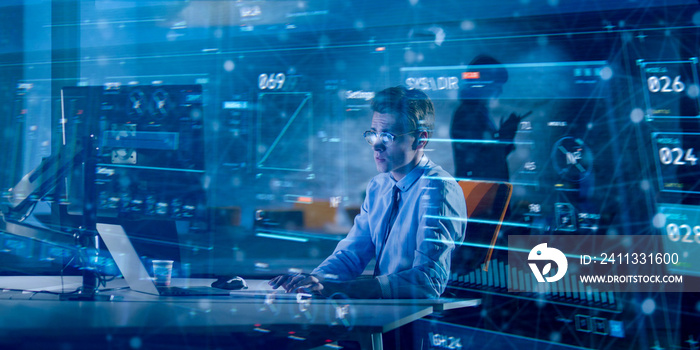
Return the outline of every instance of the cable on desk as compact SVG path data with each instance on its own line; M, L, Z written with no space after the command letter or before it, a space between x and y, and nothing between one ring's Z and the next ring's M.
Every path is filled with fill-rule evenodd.
M30 300L37 294L41 294L62 295L70 295L75 294L80 292L80 288L70 292L56 292L43 290L39 291L22 289L17 289L3 288L2 291L20 292L23 293L32 293L34 294L27 299Z

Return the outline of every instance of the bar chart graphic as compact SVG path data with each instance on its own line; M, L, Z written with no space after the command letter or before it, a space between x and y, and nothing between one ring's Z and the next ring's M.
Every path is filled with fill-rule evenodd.
M574 273L568 273L561 280L554 282L538 282L531 271L510 265L497 259L493 259L488 262L489 269L485 269L486 263L471 271L461 274L453 272L451 283L454 287L472 290L489 292L515 294L530 298L545 299L553 301L560 301L588 306L593 306L608 309L617 309L617 302L614 291L603 291L585 285L579 281L579 276Z

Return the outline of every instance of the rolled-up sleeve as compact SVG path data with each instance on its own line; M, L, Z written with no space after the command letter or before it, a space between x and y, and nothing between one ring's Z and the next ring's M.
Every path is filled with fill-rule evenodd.
M369 221L369 205L367 197L362 204L360 213L355 217L353 226L347 236L338 243L333 253L320 264L317 268L312 271L312 274L324 276L332 276L336 279L342 281L354 279L361 274L374 256L375 250L375 245L372 239ZM368 191L372 184L368 185Z

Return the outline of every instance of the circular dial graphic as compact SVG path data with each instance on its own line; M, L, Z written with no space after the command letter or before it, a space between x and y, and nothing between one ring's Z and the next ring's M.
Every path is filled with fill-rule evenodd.
M145 94L139 90L135 90L129 94L129 105L127 109L130 117L135 118L139 118L143 116L145 112L144 109L146 106Z
M163 119L167 117L169 108L170 100L170 95L166 91L162 89L158 89L152 94L154 112L153 114L156 119Z
M560 139L554 144L551 155L552 161L555 169L560 176L569 181L574 182L578 182L584 179L592 172L593 164L593 156L589 147L580 139L572 137L565 137Z

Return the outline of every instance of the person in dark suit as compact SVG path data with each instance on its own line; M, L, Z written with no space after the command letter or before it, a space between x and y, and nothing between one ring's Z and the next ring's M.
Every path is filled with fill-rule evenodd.
M513 113L507 118L501 120L498 126L492 121L488 102L499 97L502 92L503 86L508 80L508 73L501 63L492 57L481 54L469 63L466 78L462 80L459 94L460 104L453 116L451 126L451 133L453 153L455 166L455 177L462 179L497 181L507 182L509 178L509 171L507 163L507 156L515 149L513 141L520 121L528 115L521 116Z

